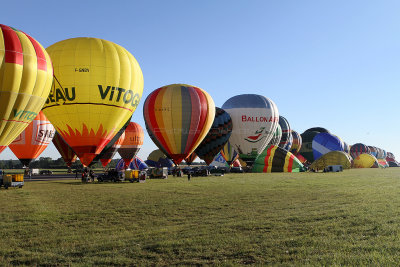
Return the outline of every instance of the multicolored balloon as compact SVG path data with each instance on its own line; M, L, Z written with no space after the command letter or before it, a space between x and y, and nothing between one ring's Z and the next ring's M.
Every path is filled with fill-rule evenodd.
M39 111L39 113L31 123L25 129L9 146L10 149L21 162L25 167L28 167L30 162L35 159L46 149L48 145L52 140L55 134L55 130L53 126L43 113Z
M352 145L350 150L350 154L354 160L355 159L360 155L363 154L370 154L370 151L368 147L364 144L360 143L355 143L357 144Z
M125 138L119 148L118 149L118 153L124 160L127 167L129 164L137 154L142 146L143 145L144 137L144 133L142 128L139 124L131 121L125 130Z
M290 152L295 155L300 151L302 144L302 139L301 135L297 132L293 130L291 130L291 134L293 138L292 145L290 149Z
M43 110L46 115L63 138L77 154L84 166L88 166L92 161L104 148L132 115L139 103L143 89L143 76L139 65L134 57L124 48L112 42L96 38L83 37L64 40L50 46L47 50L53 61L55 80Z
M213 122L215 115L215 106L214 102L208 93L201 89L192 85L180 84L173 84L154 90L146 99L143 112L147 130L152 140L165 154L173 160L175 164L178 164L195 150L207 134Z
M185 158L185 162L190 166L197 157L197 155L194 151L193 153L189 155L189 156Z
M0 108L0 153L20 135L23 130L34 120L43 106L49 93L53 79L53 69L50 57L44 48L34 38L23 32L8 26L0 24Z
M231 166L233 162L239 158L239 155L233 147L229 141L228 141L221 150L221 152L220 152L222 156L229 165Z
M279 120L279 114L278 109L273 101L263 96L254 94L244 94L232 97L225 102L222 107L232 118L233 127L232 134L229 141L233 145L235 150L239 153L241 159L245 161L250 166L271 140L276 130Z
M278 124L274 134L272 138L268 144L268 145L272 145L279 146L280 141L282 137L282 130L280 125Z
M119 160L116 165L116 169L118 172L122 171L126 169L137 170L143 170L148 169L148 168L147 164L138 157L136 157L130 162L129 166L125 166L125 161L122 159Z
M282 130L282 134L280 142L278 146L284 149L289 151L291 147L293 140L293 138L291 134L291 130L290 125L286 118L282 116L279 116L279 124Z
M148 166L153 167L158 167L156 168L164 167L168 167L168 168L173 166L173 162L159 149L152 151L145 162Z
M252 172L256 172L258 173L263 172L267 173L274 172L297 172L304 171L304 166L293 154L286 150L278 146L270 145L258 156L253 165Z
M212 162L214 158L221 150L228 141L231 135L232 129L232 120L229 114L220 108L216 107L215 116L213 123L209 131L203 140L196 149L195 152L199 158L205 161L208 166Z
M62 157L68 167L70 168L73 162L74 164L75 160L76 162L77 156L73 150L65 141L58 132L55 132L55 133L54 137L52 141L54 145Z

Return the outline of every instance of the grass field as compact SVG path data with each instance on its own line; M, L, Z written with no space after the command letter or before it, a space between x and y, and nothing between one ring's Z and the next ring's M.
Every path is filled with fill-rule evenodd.
M0 265L70 265L74 266L147 265L236 265L249 264L282 265L397 265L400 261L400 168L384 169L359 169L336 173L258 174L230 174L223 177L194 178L189 182L184 178L171 178L164 180L148 180L144 183L96 183L82 184L77 180L41 182L27 182L22 189L0 190Z

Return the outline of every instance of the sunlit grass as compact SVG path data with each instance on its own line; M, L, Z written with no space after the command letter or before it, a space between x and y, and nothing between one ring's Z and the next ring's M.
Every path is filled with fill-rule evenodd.
M82 184L77 180L41 182L27 182L22 189L0 189L0 265L123 265L220 264L224 265L247 264L322 265L387 265L400 263L400 182L400 168L352 170L338 173L256 174L230 174L223 177L193 178L188 182L186 178L171 178L164 180L148 180L144 183L104 183Z

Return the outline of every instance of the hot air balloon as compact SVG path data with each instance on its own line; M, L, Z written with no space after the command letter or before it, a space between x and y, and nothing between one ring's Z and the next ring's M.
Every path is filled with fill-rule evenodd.
M369 154L370 152L369 147L361 143L357 143L353 145L352 145L350 150L350 154L352 157L354 159L361 154L365 153Z
M343 170L344 169L349 169L351 168L351 164L352 158L346 153L342 151L331 151L323 155L313 162L309 167L309 169L316 170L322 170L326 167L332 165L342 165Z
M245 94L235 96L229 99L223 104L222 108L231 116L233 125L232 134L229 140L239 154L241 159L245 161L250 166L271 140L276 130L279 120L279 114L278 109L273 101L261 95L249 94Z
M282 116L279 116L279 124L282 130L282 136L279 145L279 147L284 148L284 149L289 151L293 140L293 138L291 135L291 130L290 125L286 118Z
M290 152L295 155L298 153L301 148L302 144L302 140L301 135L297 132L293 130L291 132L293 139L292 145L290 149Z
M103 167L105 167L109 164L116 153L119 150L125 139L125 132L123 132L117 140L118 141L113 142L113 145L103 153L99 154L100 155L99 159Z
M144 134L142 127L137 123L131 121L125 130L125 139L118 150L119 155L125 160L125 165L128 166L129 164L137 154L143 144Z
M52 141L54 145L62 157L68 167L70 168L73 162L74 163L76 160L77 156L70 146L66 143L62 137L56 132Z
M297 172L304 171L304 166L293 154L286 150L278 146L270 145L259 155L255 161L253 166L252 171L258 173L263 172L267 173L272 172Z
M224 145L224 146L220 153L221 153L221 155L230 166L237 158L238 160L239 155L235 150L229 141Z
M92 161L104 148L132 115L139 103L143 89L143 75L138 63L135 59L126 49L112 42L96 38L87 38L83 37L64 40L49 46L47 50L53 61L55 80L45 105L42 109L62 137L76 153L84 165L88 166Z
M136 157L130 162L128 167L125 166L125 162L124 159L121 159L117 162L116 169L118 172L122 171L126 169L137 170L143 170L148 169L148 168L147 164L138 157Z
M353 163L353 168L371 168L375 165L378 165L377 160L374 156L368 153L363 153L358 155L354 158Z
M387 152L386 160L388 163L389 167L399 167L399 163L397 162L393 153L389 152Z
M44 104L49 93L53 79L53 67L49 56L46 51L34 38L23 32L5 25L0 24L0 127L0 152L4 150L8 145L18 137L21 133L35 118Z
M216 107L215 116L213 123L209 131L203 140L196 149L195 152L199 158L205 161L208 166L212 162L214 158L221 150L227 142L231 135L232 129L232 120L229 114L220 108Z
M321 132L330 133L329 130L325 129L327 128L319 127L313 127L311 128L310 128L304 131L304 133L311 132L319 132L319 133Z
M373 146L368 146L371 156L372 155L375 157L377 157L378 152L378 148Z
M350 146L345 142L343 142L344 152L348 153L349 155L350 151Z
M193 153L189 155L189 156L185 158L185 162L190 166L197 157L196 153L194 151Z
M207 164L211 167L224 168L229 168L229 166L225 159L224 158L221 154L222 153L218 153L214 158L211 163Z
M102 160L99 159L103 159L104 164L105 164L107 158L108 159L110 160L106 165L111 161L121 144L117 144L115 143L119 140L121 143L120 137L124 135L126 127L129 125L131 118L129 118L127 122L124 125L114 136L107 144L100 153L96 155L96 156L89 165L89 167L91 167L95 164ZM103 164L103 163L101 164L105 167Z
M215 106L214 102L207 92L195 86L182 84L174 84L155 89L146 99L143 112L147 130L154 143L169 157L173 160L175 164L178 164L195 150L207 134L213 122L215 115Z
M169 168L173 166L173 162L159 149L152 151L145 162L148 166L160 168L161 167L165 167Z
M272 145L279 146L280 141L282 137L282 130L280 125L278 124L276 129L272 138L268 144L268 145Z
M376 158L379 159L386 159L387 154L385 150L377 147L375 147L376 149Z
M336 136L329 133L323 132L319 133L313 138L312 145L314 160L316 160L326 153L333 151L343 151L343 142Z
M301 134L302 141L302 145L298 153L302 155L308 162L312 163L314 160L314 158L312 146L312 142L314 138L319 132L315 131L307 131Z
M39 114L35 118L28 126L9 146L12 151L25 167L28 167L30 162L35 159L46 149L48 145L52 140L55 134L55 130L53 126L41 111Z

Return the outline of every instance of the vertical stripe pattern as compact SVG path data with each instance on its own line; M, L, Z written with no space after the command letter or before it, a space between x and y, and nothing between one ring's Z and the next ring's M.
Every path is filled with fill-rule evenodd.
M204 90L190 85L180 84L172 84L155 90L146 99L143 112L147 130L154 143L169 157L177 164L178 164L185 158L192 153L204 138L212 124L215 112L215 106L213 100Z
M50 58L45 50L34 38L23 32L8 26L0 24L0 147L4 147L10 144L33 120L37 116L45 101L50 91L53 77L53 70Z

